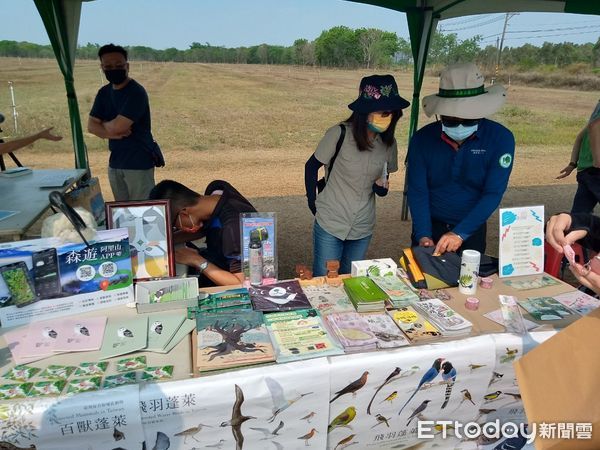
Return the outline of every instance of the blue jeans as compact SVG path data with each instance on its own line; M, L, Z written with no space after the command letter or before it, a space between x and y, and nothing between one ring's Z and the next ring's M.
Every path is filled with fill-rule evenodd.
M372 235L356 240L341 240L324 230L315 219L313 230L313 246L314 250L313 271L313 276L325 276L327 271L326 266L326 260L336 260L340 261L340 273L347 274L351 272L351 262L365 259L365 255L371 239Z

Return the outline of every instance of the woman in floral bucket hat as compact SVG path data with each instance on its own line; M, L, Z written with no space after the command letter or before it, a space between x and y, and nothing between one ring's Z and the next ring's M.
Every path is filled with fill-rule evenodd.
M350 273L352 261L364 259L375 226L375 195L384 196L388 193L388 173L398 171L397 143L394 135L397 121L402 117L402 110L411 104L399 95L397 84L392 75L372 75L361 79L358 98L348 106L353 112L347 120L328 129L305 166L305 185L309 208L315 216L313 235L314 252L313 271L314 276L326 275L326 260L340 260L340 273ZM325 166L325 177L317 181L320 166Z

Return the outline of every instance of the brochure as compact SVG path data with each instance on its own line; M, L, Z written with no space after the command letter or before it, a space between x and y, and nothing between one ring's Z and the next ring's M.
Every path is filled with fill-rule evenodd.
M100 359L105 359L126 354L146 348L147 344L148 324L148 316L137 316L132 318L109 318L106 327L103 341L100 353Z
M346 313L332 313L325 318L328 327L344 347L346 352L360 351L376 349L378 340L374 333L370 330L369 325L365 318L356 312L348 312Z
M391 348L405 346L410 344L409 340L405 336L400 329L389 315L385 313L367 313L362 315L371 330L377 338L377 348Z
M592 311L600 306L600 300L585 293L579 290L574 290L574 291L554 296L555 300L556 300L565 306L577 312L582 315L585 315Z
M531 297L524 300L518 300L519 305L523 308L536 320L545 321L556 320L560 320L564 318L578 317L578 315L572 310L562 304L552 297Z
M343 354L342 348L331 339L324 327L320 315L316 309L307 309L284 312L272 313L264 316L264 320L275 348L277 363L326 356Z
M53 350L55 352L67 352L90 351L100 350L102 344L107 318L103 316L98 317L66 318L57 322L58 326L58 335Z
M472 323L459 314L442 301L438 299L430 299L428 300L423 300L415 304L414 306L425 313L432 323L446 336L451 336L471 333Z
M148 316L148 343L145 351L153 351L151 352L161 351L165 348L178 330L186 318L183 312L176 313L156 313Z
M342 287L325 285L318 286L314 285L302 286L303 290L313 308L318 309L321 315L324 316L331 313L353 312L356 310L350 301L345 291Z
M381 277L369 276L387 295L389 298L388 302L393 307L397 307L406 306L412 302L416 302L419 300L419 296L411 288L395 275L390 276Z
M394 310L387 311L394 321L407 336L412 343L417 342L431 340L442 336L440 330L430 323L423 315L419 313L411 306L407 306Z

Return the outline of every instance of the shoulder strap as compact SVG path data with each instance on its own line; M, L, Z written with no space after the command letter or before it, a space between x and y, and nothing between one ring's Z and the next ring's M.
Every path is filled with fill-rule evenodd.
M336 145L336 149L334 154L330 162L328 170L326 182L328 179L333 169L334 163L338 155L342 145L345 137L346 129L345 125L341 122L339 125L341 129L341 133Z

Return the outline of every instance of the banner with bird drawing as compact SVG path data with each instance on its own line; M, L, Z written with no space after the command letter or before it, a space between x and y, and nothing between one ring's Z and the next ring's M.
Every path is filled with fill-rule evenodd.
M403 448L417 442L417 420L471 420L476 416L482 402L495 364L494 343L489 335L440 344L405 348L392 351L343 356L331 358L330 418L328 440L328 448L339 450L351 445L361 449L376 449ZM448 440L443 442L444 448L452 443Z
M149 384L142 387L140 395L140 406L146 439L146 448L158 450L222 449L227 450L240 449L290 450L311 447L324 450L327 440L329 381L329 367L326 358L277 365L265 365L239 371L226 372L213 376L160 384Z
M139 407L139 385L130 385L106 390L83 393L69 397L47 398L33 401L15 402L7 402L0 405L0 448L21 448L43 450L98 450L122 448L140 449L144 440ZM12 442L15 446L2 446Z

